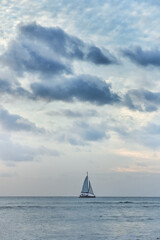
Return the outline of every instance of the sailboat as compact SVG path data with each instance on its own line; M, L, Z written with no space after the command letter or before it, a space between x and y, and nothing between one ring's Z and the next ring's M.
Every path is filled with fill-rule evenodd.
M95 196L91 185L90 181L88 177L88 173L87 171L87 176L86 176L83 184L81 193L79 197L82 198L95 198Z

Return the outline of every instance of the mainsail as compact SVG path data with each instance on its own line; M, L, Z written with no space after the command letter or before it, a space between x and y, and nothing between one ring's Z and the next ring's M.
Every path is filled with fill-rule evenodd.
M88 173L87 172L87 176L86 176L83 184L81 193L80 197L95 197L91 184L88 177Z
M88 193L88 175L87 175L84 181L81 193Z

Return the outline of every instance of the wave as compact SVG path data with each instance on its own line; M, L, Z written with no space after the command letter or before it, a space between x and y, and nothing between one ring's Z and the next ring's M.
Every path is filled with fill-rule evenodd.
M26 208L30 209L32 208L39 209L43 209L45 208L54 209L58 207L54 206L41 206L35 205L29 206L25 205L27 206L23 205L19 205L15 206L0 206L0 210L5 209L28 209Z

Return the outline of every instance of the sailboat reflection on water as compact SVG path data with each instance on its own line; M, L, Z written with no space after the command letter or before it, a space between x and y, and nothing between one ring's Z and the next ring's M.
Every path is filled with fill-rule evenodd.
M88 173L87 171L87 176L85 178L82 189L81 193L79 197L82 198L95 198L95 196L91 185L90 181L88 177Z

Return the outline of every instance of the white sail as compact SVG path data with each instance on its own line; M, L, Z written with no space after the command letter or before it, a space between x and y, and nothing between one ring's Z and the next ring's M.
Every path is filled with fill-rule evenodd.
M84 181L81 193L88 193L88 177L87 175Z
M94 195L92 187L90 181L89 182L89 188L88 193L93 194Z

